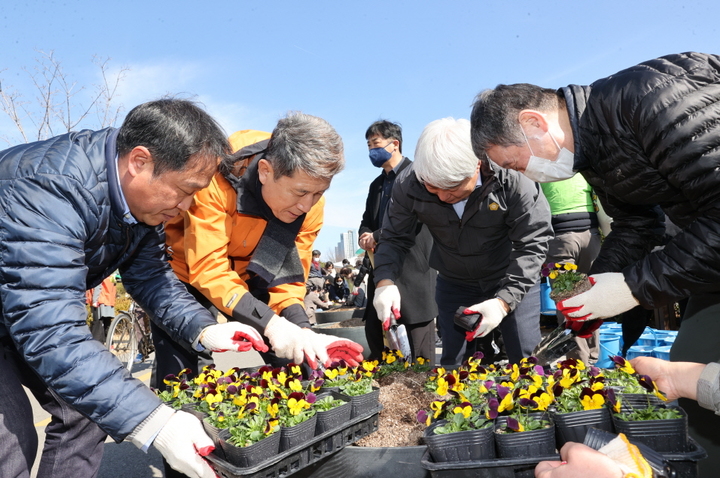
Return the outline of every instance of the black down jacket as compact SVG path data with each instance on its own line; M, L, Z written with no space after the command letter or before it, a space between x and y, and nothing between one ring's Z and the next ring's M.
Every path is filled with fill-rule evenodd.
M161 403L151 390L132 377L100 342L93 340L86 323L85 290L94 287L118 267L126 289L151 316L156 323L174 338L189 345L206 326L216 323L212 316L189 295L165 260L163 228L123 222L122 197L118 189L115 138L118 130L107 129L98 132L84 131L11 148L0 153L0 339L12 341L27 363L52 390L118 441L124 438Z
M566 101L575 140L575 166L593 187L606 211L613 219L612 230L590 272L622 271L635 297L646 307L662 306L692 294L720 291L720 57L701 53L684 53L671 55L645 62L587 86L572 85L560 90ZM663 231L657 206L683 230L660 251L649 253L659 241Z

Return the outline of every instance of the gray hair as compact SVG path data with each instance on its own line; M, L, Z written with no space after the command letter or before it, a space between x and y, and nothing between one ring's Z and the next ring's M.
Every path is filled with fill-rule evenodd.
M344 168L345 161L342 139L332 126L324 119L295 111L279 121L272 133L265 157L273 167L275 179L285 176L291 176L299 170L314 178L330 179Z
M532 109L542 112L556 111L563 102L557 91L530 84L520 84L506 85L500 84L494 89L484 90L475 97L471 117L471 138L473 149L478 156L483 157L485 150L493 145L504 147L526 144L519 123L519 113L526 109Z
M431 122L424 129L419 137L415 152L414 171L419 181L441 189L451 189L475 173L479 160L473 151L470 140L470 122L465 119L456 119L448 117Z

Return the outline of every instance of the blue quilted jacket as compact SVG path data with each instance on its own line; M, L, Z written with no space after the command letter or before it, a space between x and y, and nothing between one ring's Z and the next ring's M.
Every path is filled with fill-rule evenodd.
M188 294L165 260L163 227L125 223L118 188L115 138L118 130L107 129L95 132L86 130L67 134L44 141L21 145L0 152L0 339L12 342L26 362L52 390L118 441L123 439L161 403L149 388L131 376L102 344L93 340L86 324L85 290L97 285L116 269L120 270L125 288L150 315L153 321L175 339L189 347L204 327L216 323L213 317Z

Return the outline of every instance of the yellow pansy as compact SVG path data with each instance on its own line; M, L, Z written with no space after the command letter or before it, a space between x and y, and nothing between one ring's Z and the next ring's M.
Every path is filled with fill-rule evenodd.
M456 414L461 413L466 419L470 417L470 415L472 412L472 406L468 404L469 405L463 406L457 406L453 409L453 413Z
M446 381L444 377L438 377L437 382L437 388L436 393L441 396L447 395L448 391L449 385L447 381Z
M599 409L603 407L605 400L602 394L599 393L589 394L585 396L580 400L584 410L590 410Z

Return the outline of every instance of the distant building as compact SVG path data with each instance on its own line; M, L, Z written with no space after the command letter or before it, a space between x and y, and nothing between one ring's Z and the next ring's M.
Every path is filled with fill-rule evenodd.
M352 230L348 230L347 232L341 234L341 239L336 249L337 253L336 257L340 262L342 259L346 259L350 260L356 257L357 243L356 233Z

